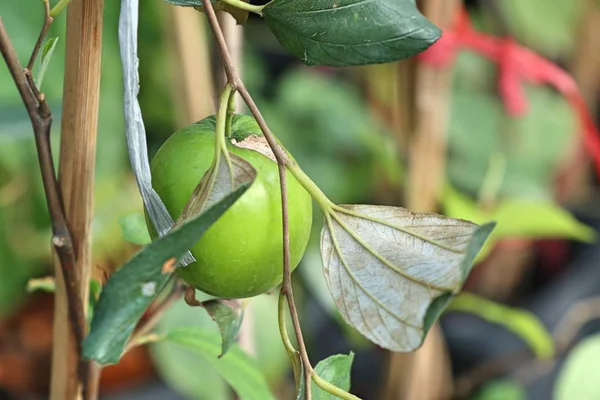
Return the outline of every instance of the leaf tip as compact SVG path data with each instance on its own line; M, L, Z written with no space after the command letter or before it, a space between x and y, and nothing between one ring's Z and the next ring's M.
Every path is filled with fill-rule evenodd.
M423 324L423 340L429 331L429 330L438 319L439 317L449 304L451 299L455 296L449 292L441 295L433 300L430 304L424 317Z
M472 234L471 239L467 247L463 261L461 264L462 279L463 283L467 278L473 266L475 260L497 224L496 221L491 221L484 224L477 225Z

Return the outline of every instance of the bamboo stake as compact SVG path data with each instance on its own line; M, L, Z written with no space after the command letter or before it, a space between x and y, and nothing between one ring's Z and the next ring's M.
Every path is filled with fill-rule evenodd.
M598 92L600 89L600 39L600 30L598 27L600 23L600 2L592 0L586 0L584 4L577 36L575 51L572 57L570 68L592 112L596 112L595 108L598 100Z
M91 261L91 223L93 211L93 195L101 63L102 28L104 0L73 0L69 5L67 11L66 52L59 174L59 180L69 229L72 233L76 264L84 309L87 309L88 284L92 268ZM60 269L56 267L56 284L51 391L51 400L69 400L79 398L82 394L82 382L78 380L79 352L69 326L65 289ZM88 370L87 389L83 395L87 399L95 398L97 390L97 372Z
M231 56L232 62L238 71L241 77L243 78L242 58L243 56L243 27L238 25L235 19L231 14L224 12L220 12L218 16L220 25L225 37L226 42ZM235 98L236 112L242 112L244 108L245 104L240 96L236 93ZM223 71L220 76L221 80L221 88L226 83L226 76Z
M177 72L176 79L178 92L175 96L182 106L183 114L178 122L178 126L185 126L215 113L213 82L208 44L208 38L205 20L201 14L193 9L185 7L177 7L166 5L171 13L173 23L166 27L172 33L176 51L176 68Z

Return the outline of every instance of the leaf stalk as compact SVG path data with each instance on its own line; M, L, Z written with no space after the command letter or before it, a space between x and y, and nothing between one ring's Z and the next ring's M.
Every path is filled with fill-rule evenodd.
M250 4L240 0L218 0L221 2L233 7L250 12L254 13L260 16L262 16L262 11L265 6L255 5Z
M54 18L55 17L68 5L71 0L61 0L49 11L50 16Z

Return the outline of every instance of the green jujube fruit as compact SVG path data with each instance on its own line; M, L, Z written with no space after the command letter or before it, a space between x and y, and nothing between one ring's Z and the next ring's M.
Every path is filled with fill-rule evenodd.
M278 166L273 160L257 151L239 147L226 138L227 150L247 161L256 169L257 175L255 180L243 196L218 220L190 250L196 262L185 267L176 268L176 273L188 284L206 293L221 298L246 298L255 296L271 290L282 282L283 268L283 244L281 200ZM215 120L212 116L175 132L162 145L151 161L152 184L174 220L181 214L196 187L213 162L215 141ZM312 198L288 171L287 176L287 189L290 243L290 265L293 271L302 258L308 243L312 222ZM234 115L231 137L239 143L251 135L259 134L260 130L252 117L244 115ZM150 221L146 217L150 233L153 238L157 236Z

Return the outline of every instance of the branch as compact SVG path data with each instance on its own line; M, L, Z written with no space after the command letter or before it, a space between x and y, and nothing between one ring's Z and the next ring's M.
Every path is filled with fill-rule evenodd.
M36 59L43 42L43 41L50 26L53 21L53 19L50 14L49 0L43 0L44 7L45 13L44 22L42 28L30 57L29 61L26 68L28 73L31 74L33 70L33 65Z
M50 134L52 121L51 112L43 96L39 92L32 79L29 70L24 70L19 61L1 18L0 19L0 50L26 108L32 124L47 205L50 215L53 235L52 243L64 276L68 302L70 326L76 339L76 343L78 350L83 340L86 328L86 322L76 266L71 236L67 225L64 208L57 181L50 143ZM49 17L48 2L44 1L46 14L45 22L29 62L32 64L36 54L48 28L51 17ZM79 370L80 378L85 382L86 368L83 364Z
M203 0L203 6L216 41L228 81L240 94L255 118L279 165L279 174L281 190L283 233L283 257L284 265L281 292L287 299L294 329L299 346L299 350L305 372L305 398L311 400L311 381L314 372L307 354L300 325L299 318L293 295L291 280L289 237L289 221L288 216L286 166L291 162L284 151L278 146L261 113L242 81L233 63L222 31L212 4L210 0Z
M59 259L67 284L69 304L72 309L72 326L80 343L83 339L85 327L85 319L78 285L76 279L75 262L71 236L66 224L66 220L56 178L49 137L52 119L50 111L45 100L38 101L34 95L34 91L29 85L26 75L19 62L16 54L8 36L1 18L0 19L0 49L28 112L32 124L45 193L53 231L52 243Z

